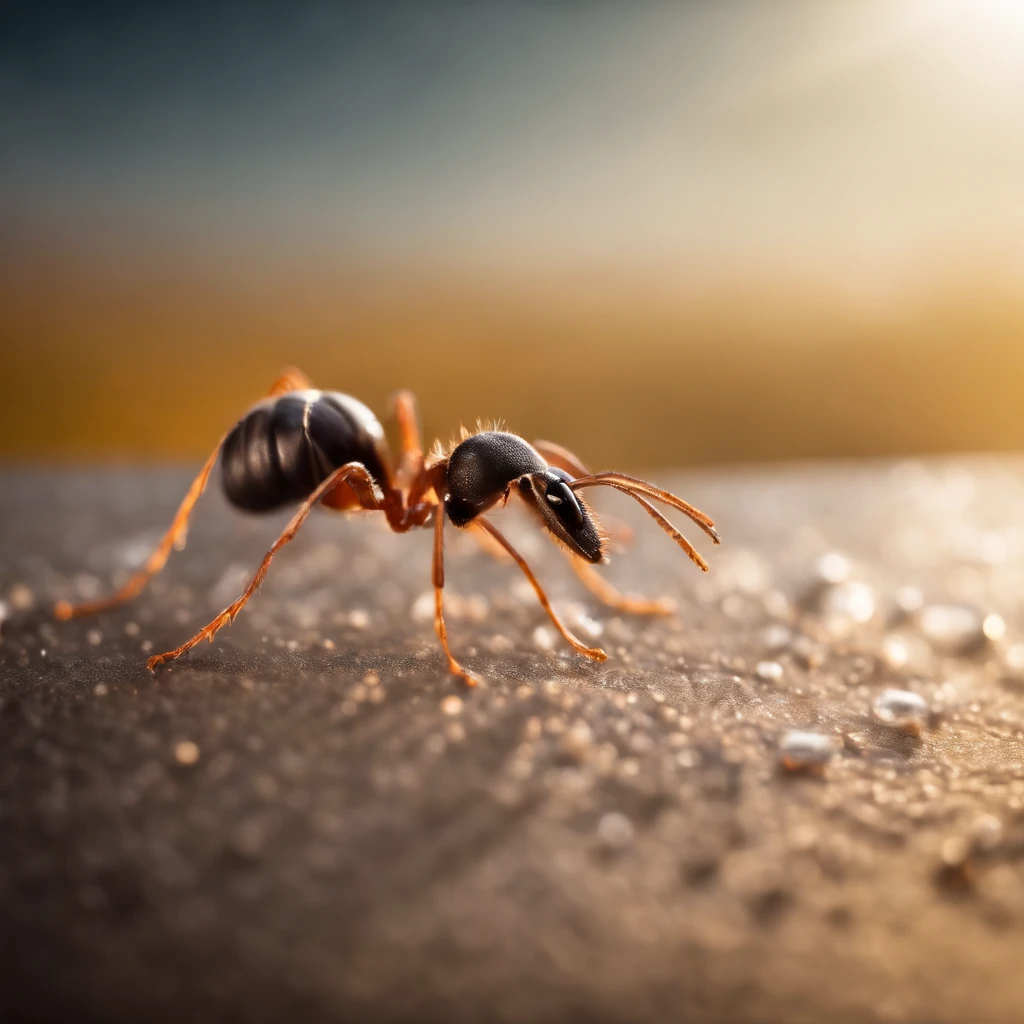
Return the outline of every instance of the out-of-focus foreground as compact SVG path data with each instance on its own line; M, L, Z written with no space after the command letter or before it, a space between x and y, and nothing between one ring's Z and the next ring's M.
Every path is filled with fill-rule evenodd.
M24 458L200 457L285 363L297 363L321 385L353 392L383 412L390 391L406 385L419 393L427 434L449 435L461 421L497 417L529 436L554 436L594 463L636 465L1021 447L1024 417L1018 393L1024 369L1024 6L1003 0L806 2L661 5L454 4L442 5L229 4L91 9L12 2L0 12L0 457Z

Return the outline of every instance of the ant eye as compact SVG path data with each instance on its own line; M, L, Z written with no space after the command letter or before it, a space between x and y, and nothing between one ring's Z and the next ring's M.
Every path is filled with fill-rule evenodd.
M555 510L560 519L569 524L579 527L584 521L584 516L581 506L572 491L564 481L559 480L550 482L545 492L545 499Z

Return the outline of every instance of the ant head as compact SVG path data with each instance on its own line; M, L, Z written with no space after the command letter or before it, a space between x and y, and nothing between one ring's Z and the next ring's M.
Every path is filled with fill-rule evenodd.
M512 482L522 475L546 469L546 463L532 446L516 435L500 431L482 431L464 438L447 456L446 477L447 492L445 504L449 520L457 527L464 527L507 495Z
M602 532L594 515L567 484L574 479L560 469L550 468L534 447L516 435L499 431L484 431L464 438L447 456L445 508L449 519L455 526L464 527L515 489L555 538L589 562L596 563L603 559Z
M595 516L582 500L568 485L573 478L561 469L548 468L541 472L528 473L517 480L518 493L539 515L544 525L557 539L590 563L597 563L603 560L602 532Z

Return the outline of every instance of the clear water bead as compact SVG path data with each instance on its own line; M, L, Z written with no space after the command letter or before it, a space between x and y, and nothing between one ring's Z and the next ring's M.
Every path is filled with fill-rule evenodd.
M875 701L872 709L874 717L881 724L895 728L909 735L919 735L923 728L928 714L928 705L921 696L911 691L898 689L886 689Z
M836 752L838 744L834 737L817 732L800 730L790 730L784 734L779 746L779 761L784 769L794 772L820 772Z
M775 661L766 660L758 663L755 670L755 674L760 680L768 682L776 682L781 680L784 671L782 665Z
M921 632L937 652L952 655L964 655L975 651L984 646L989 639L999 639L1006 630L999 616L986 616L975 606L955 604L928 605L919 612L918 621Z
M634 839L635 831L632 822L624 815L618 812L609 812L602 816L597 827L598 838L607 847L611 849L622 849L630 845Z
M830 633L837 636L847 636L858 627L871 621L875 617L876 605L874 592L868 584L854 580L848 580L830 587L822 596L821 609L825 624Z

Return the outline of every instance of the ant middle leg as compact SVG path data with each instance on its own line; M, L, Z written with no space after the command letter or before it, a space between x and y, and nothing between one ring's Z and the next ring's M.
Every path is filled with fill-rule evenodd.
M139 594L153 577L164 568L173 550L184 548L191 513L204 491L224 441L223 436L191 484L174 517L170 526L140 571L136 573L119 589L109 597L75 604L63 600L56 603L52 612L57 619L64 621L110 609L130 600ZM296 390L304 390L312 387L307 377L295 368L286 368L269 389L266 397L272 397Z
M394 415L398 423L400 447L396 479L400 487L408 488L422 475L424 467L424 456L415 398L411 391L403 389L395 393L391 399Z
M302 504L263 559L256 573L240 597L225 609L186 643L175 649L152 657L146 663L151 672L163 662L178 658L204 639L211 642L218 631L232 622L263 582L274 555L294 538L315 505L339 483L348 483L359 496L364 509L372 511L383 510L384 502L377 489L372 476L361 463L351 463L341 467L328 476Z
M267 397L275 397L295 391L313 390L313 384L303 372L294 367L286 367L268 390Z

